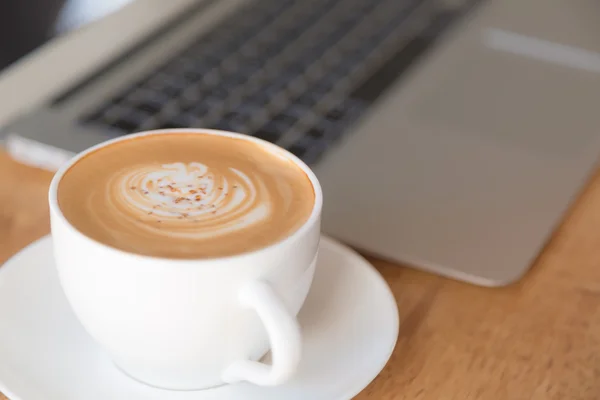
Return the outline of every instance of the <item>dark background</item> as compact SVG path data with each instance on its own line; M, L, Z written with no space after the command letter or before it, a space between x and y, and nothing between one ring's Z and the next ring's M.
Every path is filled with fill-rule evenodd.
M0 69L2 69L41 45L53 36L55 32L56 22L66 0L0 0Z
M37 48L55 36L78 28L93 20L103 16L110 12L118 9L133 0L0 0L0 71L4 68Z

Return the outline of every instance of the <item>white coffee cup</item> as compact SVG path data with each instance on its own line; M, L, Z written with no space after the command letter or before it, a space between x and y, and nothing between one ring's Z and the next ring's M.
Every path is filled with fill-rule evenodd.
M294 374L301 357L301 333L296 316L304 302L313 279L319 243L322 194L318 180L308 167L293 155L287 154L309 177L315 193L314 207L310 216L303 226L288 238L256 251L229 257L194 260L156 258L129 253L110 247L83 235L70 224L62 213L57 200L57 191L63 175L87 154L101 148L148 134L199 133L238 138L257 142L268 149L281 152L280 148L258 139L234 133L210 130L178 129L135 134L102 143L74 157L55 174L50 187L49 198L54 254L62 287L76 315L89 334L106 350L117 366L130 376L147 384L167 389L194 390L240 381L248 381L258 385L276 385L285 382ZM258 361L270 350L272 360L271 366Z

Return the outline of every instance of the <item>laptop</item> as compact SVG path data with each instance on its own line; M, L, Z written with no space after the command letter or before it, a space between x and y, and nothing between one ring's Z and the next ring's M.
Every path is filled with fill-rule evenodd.
M268 140L290 150L313 168L324 188L323 232L366 253L479 285L498 286L514 282L528 270L593 171L600 149L600 4L583 0L269 0L138 0L107 16L55 39L13 65L0 76L0 92L3 96L0 118L7 148L18 159L56 167L73 154L102 141L141 130L182 127L203 127L241 132Z

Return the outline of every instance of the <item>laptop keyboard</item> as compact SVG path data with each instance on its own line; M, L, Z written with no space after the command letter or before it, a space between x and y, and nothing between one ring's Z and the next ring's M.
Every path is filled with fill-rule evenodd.
M452 10L439 8L440 1L401 0L256 0L224 20L214 29L200 37L184 50L83 118L83 124L110 129L120 134L152 129L195 127L229 130L253 135L286 148L308 163L313 163L348 131L348 125L357 120L393 81L397 79L452 23L473 5L474 0Z

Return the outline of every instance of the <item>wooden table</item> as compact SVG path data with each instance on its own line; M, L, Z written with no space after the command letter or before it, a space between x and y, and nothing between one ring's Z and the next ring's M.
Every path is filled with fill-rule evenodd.
M600 173L591 183L534 267L520 282L509 287L497 289L481 288L376 260L371 260L386 279L395 294L402 320L397 347L385 370L356 399L398 400L402 399L461 400L477 399L496 400L600 399ZM16 164L0 149L0 264L28 243L50 232L46 195L51 173Z

